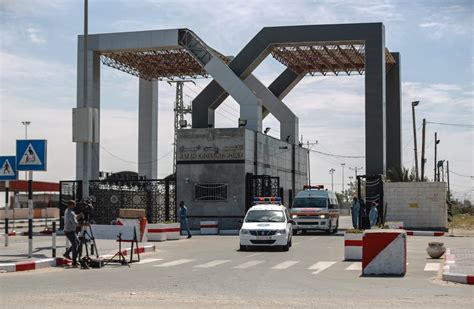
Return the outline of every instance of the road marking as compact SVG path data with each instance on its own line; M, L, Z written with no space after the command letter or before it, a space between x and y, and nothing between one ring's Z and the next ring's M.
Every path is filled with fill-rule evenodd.
M320 236L316 236L311 238L310 239L310 240L314 240L318 238L320 238Z
M139 261L141 262L135 263L133 264L145 264L158 261L163 260L160 258L149 258L147 259L143 259Z
M307 269L313 270L316 269L316 271L312 273L314 274L317 274L321 272L335 264L336 264L336 262L328 261L320 261L322 262L318 262Z
M232 261L230 260L215 260L207 263L194 266L196 268L208 268L223 264Z
M345 269L348 270L354 270L358 271L362 270L362 263L360 262L355 262L350 265L350 266Z
M157 265L152 265L155 267L167 267L179 265L187 263L194 261L196 261L193 259L181 259L177 260L161 264Z
M259 264L263 263L265 261L259 260L253 260L239 265L232 268L240 269L244 269L252 267Z
M300 242L297 242L292 244L294 246L296 246L300 244Z
M287 261L283 262L274 266L275 267L271 267L271 269L286 269L300 262L298 261Z
M245 257L248 258L260 255L263 253L256 253L254 254L252 254Z
M426 263L424 270L425 271L438 271L439 269L440 263Z

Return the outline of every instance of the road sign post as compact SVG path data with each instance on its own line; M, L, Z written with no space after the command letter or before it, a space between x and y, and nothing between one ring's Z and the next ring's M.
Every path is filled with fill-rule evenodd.
M28 256L32 258L33 240L33 193L32 195L33 187L33 171L47 171L47 140L33 140L25 139L25 140L16 140L16 167L18 171L29 171L28 190L28 207L29 211L28 222Z

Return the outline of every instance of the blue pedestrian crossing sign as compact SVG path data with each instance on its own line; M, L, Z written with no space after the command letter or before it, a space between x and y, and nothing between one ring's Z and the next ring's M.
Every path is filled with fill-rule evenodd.
M0 156L0 180L16 180L17 178L16 161L16 157L14 156Z
M16 167L18 171L47 171L47 140L16 140Z

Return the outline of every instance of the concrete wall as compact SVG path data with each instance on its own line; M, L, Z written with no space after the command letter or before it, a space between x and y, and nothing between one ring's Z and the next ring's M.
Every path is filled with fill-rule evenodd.
M196 128L178 131L177 164L177 198L178 202L182 200L188 205L189 222L192 229L198 229L202 220L219 220L219 229L235 229L240 227L239 219L245 215L246 206L245 187L245 179L246 173L261 175L280 176L280 187L283 187L285 192L284 201L288 202L288 193L292 186L292 163L291 159L292 151L292 145L269 136L242 128L215 129L211 128ZM194 188L197 183L228 183L228 197L226 201L200 201L194 200ZM307 152L296 145L296 175L295 179L296 191L301 190L306 180L306 160ZM256 134L258 143L257 148L257 170L254 163L255 155L255 138Z
M447 206L446 201L447 187L445 182L408 182L394 183L388 182L384 184L384 201L388 203L387 210L387 221L403 221L405 229L432 230L447 230Z

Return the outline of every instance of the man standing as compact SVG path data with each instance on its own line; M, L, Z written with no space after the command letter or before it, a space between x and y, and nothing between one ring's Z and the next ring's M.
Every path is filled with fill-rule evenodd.
M179 215L181 226L181 230L186 229L188 236L187 238L191 238L192 237L191 232L189 228L187 216L187 208L185 205L184 201L180 201L179 206L180 206L179 211Z
M67 208L64 215L64 231L65 235L71 244L72 245L68 248L63 256L68 259L71 259L69 254L72 250L73 257L72 255L72 266L76 267L78 266L77 259L78 249L79 243L76 232L76 227L78 223L76 216L73 210L76 204L74 200L69 200Z
M360 206L360 205L356 196L355 197L354 195L353 200L351 207L352 222L354 230L359 228Z

